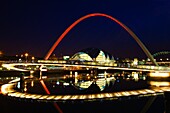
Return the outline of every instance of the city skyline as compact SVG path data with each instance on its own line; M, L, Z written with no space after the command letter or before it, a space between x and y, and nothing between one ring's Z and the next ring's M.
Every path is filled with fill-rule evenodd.
M80 1L76 1L68 2L64 1L46 2L27 2L23 1L19 2L9 1L4 1L1 12L2 13L1 24L2 25L0 28L2 33L0 35L1 39L0 48L5 54L10 55L20 54L26 52L32 54L36 56L44 57L47 53L50 48L61 34L63 33L65 29L78 19L86 14L99 12L108 14L116 18L129 27L140 39L152 54L161 51L169 51L169 45L168 43L170 40L168 37L170 34L168 31L170 15L169 16L170 10L170 2L166 0L160 1L162 0L148 1L145 0L141 2L132 0L128 2L122 0L120 1L109 2L85 1L87 2ZM72 55L77 52L85 48L92 47L99 48L106 51L110 53L116 57L147 57L140 48L127 32L118 25L111 21L101 17L94 17L82 22L68 33L68 34L55 50L54 52L57 56L64 55Z

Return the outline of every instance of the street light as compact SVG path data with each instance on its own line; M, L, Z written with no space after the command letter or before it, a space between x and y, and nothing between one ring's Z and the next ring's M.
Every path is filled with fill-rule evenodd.
M28 53L25 53L26 61L27 62Z
M30 58L32 59L32 63L33 61L34 63L35 57Z

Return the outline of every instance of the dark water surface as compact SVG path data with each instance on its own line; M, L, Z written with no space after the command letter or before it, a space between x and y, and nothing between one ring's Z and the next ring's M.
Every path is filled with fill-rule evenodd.
M67 102L61 102L57 103L58 105L64 113L108 113L140 113L143 109L150 97L142 97L144 98L139 98L127 100L115 100L91 101L87 101ZM26 101L18 99L11 99L6 97L0 96L1 103L0 104L1 108L0 112L3 113L47 113L56 113L58 112L54 106L52 102L44 102L30 101ZM165 105L163 96L158 96L154 102L148 110L147 113L164 113Z
M75 101L70 101L56 102L60 108L64 113L140 113L145 107L148 102L148 100L152 98L151 96L149 97L132 98L130 97L125 99L111 100L102 99L98 100L82 101L77 100ZM53 74L51 77L50 75L48 79L44 79L44 82L47 86L51 93L56 95L63 94L85 94L92 93L109 92L113 92L140 89L149 88L150 86L146 80L138 79L140 80L136 81L131 78L125 79L127 78L122 78L120 77L115 79L114 81L109 82L108 81L106 86L103 86L105 90L101 90L98 86L93 84L93 88L92 86L82 90L81 88L75 85L75 80L75 78L69 75L62 76L58 76L56 73L55 78ZM0 95L0 113L56 113L58 112L56 108L54 107L54 103L45 101L44 102L40 102L36 100L28 100L24 99L7 97L2 95ZM34 78L35 79L27 79L23 84L23 88L26 87L28 93L45 94L46 94L38 79ZM165 99L163 95L158 95L146 113L164 113L165 109L165 103L166 103ZM85 77L87 78L79 77L80 78L76 82L87 81L90 79L86 76ZM95 77L93 75L90 80L91 80L95 81ZM69 83L69 85L63 85L63 83ZM16 87L16 88L19 92L19 88ZM32 84L33 81L33 86Z

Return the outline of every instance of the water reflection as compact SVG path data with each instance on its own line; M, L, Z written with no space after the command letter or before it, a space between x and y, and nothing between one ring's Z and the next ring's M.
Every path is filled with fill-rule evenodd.
M152 86L161 87L166 86L170 86L170 82L166 81L149 81L149 84Z
M119 72L113 73L108 73L105 71L106 72L96 74L86 73L70 72L70 74L68 75L57 74L53 75L46 75L44 79L43 78L44 83L47 87L51 94L57 94L55 95L64 94L82 94L91 93L108 92L125 90L129 90L138 89L147 88L146 75L141 73L142 72L129 72L117 73ZM41 94L45 93L40 81L39 77L33 77L32 75L32 77L25 79L22 90L20 89L22 91L29 93L36 93ZM15 86L19 89L21 87L18 87L20 83L18 82L17 86Z
M101 78L97 79L97 77L95 80L91 81L82 81L76 84L75 85L81 89L86 89L93 83L98 85L101 91L103 91L106 86L107 85L105 84L110 85L110 83L111 81L113 85L116 79L114 77L110 77L108 78Z
M0 77L0 84L4 84L9 82L15 79L16 79L20 77L16 77L10 76L12 77Z

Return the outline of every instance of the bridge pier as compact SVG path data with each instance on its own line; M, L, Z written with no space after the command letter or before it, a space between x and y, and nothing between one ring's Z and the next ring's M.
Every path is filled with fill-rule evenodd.
M78 72L75 72L75 84L77 84L78 80Z
M20 91L23 92L24 90L24 75L26 75L22 72L20 75Z
M40 69L39 78L40 79L42 79L42 71Z

